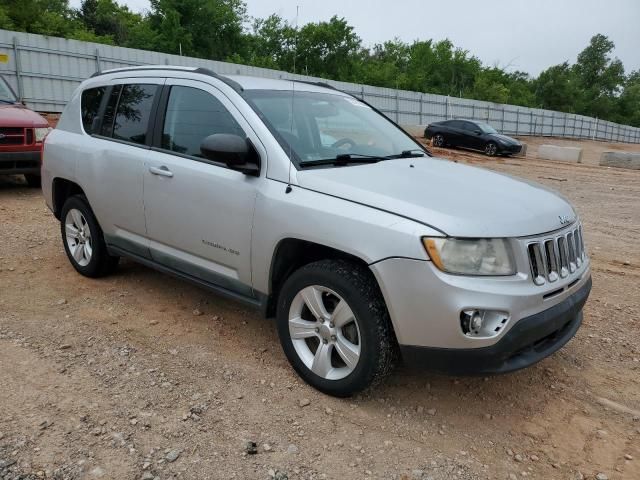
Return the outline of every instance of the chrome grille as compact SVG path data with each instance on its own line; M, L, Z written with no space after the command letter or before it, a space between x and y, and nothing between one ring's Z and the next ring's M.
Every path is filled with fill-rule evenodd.
M580 269L586 260L582 232L582 226L578 226L557 234L552 238L547 238L529 242L527 247L533 280L535 284L542 285L555 282L566 277Z
M0 145L25 145L26 135L26 129L22 127L0 127Z

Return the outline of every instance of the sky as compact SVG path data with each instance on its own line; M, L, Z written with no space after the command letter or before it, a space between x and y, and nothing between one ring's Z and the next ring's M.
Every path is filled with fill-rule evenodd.
M456 45L479 57L485 65L524 71L535 76L548 67L565 61L574 62L578 53L586 47L591 37L597 33L605 34L617 45L614 55L622 60L627 72L640 69L640 0L394 0L245 0L249 16L260 18L275 13L295 24L296 6L300 7L299 24L327 20L334 15L345 18L368 47L397 37L408 42L431 39L438 40L448 38ZM149 8L148 0L118 0L134 11L141 11ZM72 0L71 4L77 6L81 0Z

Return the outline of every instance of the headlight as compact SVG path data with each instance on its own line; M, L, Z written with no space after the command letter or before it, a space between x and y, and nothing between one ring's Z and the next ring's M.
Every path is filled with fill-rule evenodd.
M434 264L441 270L448 273L464 275L495 276L515 275L516 271L510 247L507 241L503 239L474 239L436 238L422 238L423 244Z
M36 142L42 142L47 135L52 129L49 127L45 127L47 128L35 128L35 138Z

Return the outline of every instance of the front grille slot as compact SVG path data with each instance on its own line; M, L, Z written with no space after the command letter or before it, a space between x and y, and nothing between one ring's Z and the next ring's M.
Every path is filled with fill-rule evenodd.
M582 227L578 227L560 234L553 238L530 242L527 247L533 280L535 284L542 285L555 282L561 278L565 278L580 269L586 257L582 235Z
M547 261L547 277L552 283L558 279L558 264L557 245L555 240L549 240L544 243L545 247L545 253Z
M25 133L26 129L21 127L0 127L0 145L25 145L25 139L26 135Z

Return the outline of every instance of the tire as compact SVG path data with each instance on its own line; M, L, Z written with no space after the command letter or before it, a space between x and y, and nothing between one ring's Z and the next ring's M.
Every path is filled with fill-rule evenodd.
M285 354L294 369L305 382L324 393L338 397L348 397L376 384L391 370L396 350L396 343L387 309L375 279L367 269L355 263L343 260L323 260L305 266L296 271L285 281L278 298L277 325L280 341ZM311 313L313 308L319 315Z
M446 144L445 139L443 135L439 133L438 133L433 136L432 143L433 146L439 148L444 148Z
M41 179L40 175L34 174L25 174L24 176L27 183L30 188L41 188Z
M61 213L61 235L66 254L75 270L84 276L92 278L97 278L105 276L113 272L117 266L119 258L109 255L104 240L103 233L84 195L76 195L67 199L63 206Z
M486 155L491 157L496 156L498 152L498 148L496 143L494 142L488 142L485 146L485 147L484 151Z

